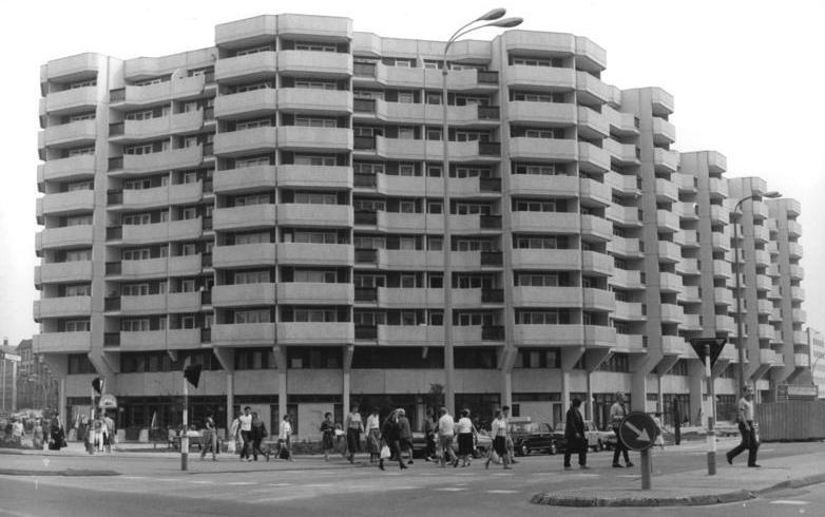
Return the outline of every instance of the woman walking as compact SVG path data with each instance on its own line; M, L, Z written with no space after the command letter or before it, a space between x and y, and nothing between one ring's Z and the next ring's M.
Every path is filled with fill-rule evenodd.
M372 463L378 459L379 459L379 454L381 430L381 426L378 407L374 407L366 422L367 449L370 454L370 463Z
M290 421L290 414L285 414L280 425L279 434L279 447L280 445L279 457L292 462L294 460L291 453L291 441L292 427Z
M261 444L264 438L268 437L268 433L263 421L258 416L257 412L252 412L252 423L251 436L253 457L254 461L258 461L258 454L265 456L267 461L270 459L268 450L265 452L261 450Z
M200 456L201 461L203 461L207 452L211 450L212 454L212 460L217 462L217 436L215 423L211 412L207 412L204 423L203 438L203 444Z
M470 456L472 455L474 447L474 442L477 432L472 422L469 417L470 413L470 409L463 409L460 414L460 418L457 424L459 458L462 462L462 467L466 467L471 464ZM457 462L453 465L457 466Z
M391 413L385 421L381 430L381 439L384 444L389 447L390 453L390 460L397 459L400 469L408 469L407 465L405 465L401 456L400 445L400 427L398 423L397 410ZM384 458L379 454L379 467L383 472L384 468Z
M489 464L493 459L493 453L500 457L505 469L513 469L509 464L509 456L506 443L507 433L507 423L503 416L502 410L496 411L495 418L491 425L491 433L493 437L493 449L487 459L485 464L485 468L489 468Z
M360 436L364 429L362 419L359 412L359 408L356 404L347 416L345 422L347 445L347 453L349 462L354 464L354 457L355 453L360 451Z

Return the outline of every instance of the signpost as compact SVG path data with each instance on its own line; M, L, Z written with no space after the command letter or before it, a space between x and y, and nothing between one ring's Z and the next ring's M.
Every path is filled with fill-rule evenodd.
M715 399L715 392L712 371L712 367L720 354L726 343L726 338L693 338L690 341L693 348L699 358L704 364L707 383L708 404L709 408L707 419L707 449L708 475L716 475L716 440L714 430L714 425L716 408Z
M619 427L618 438L631 450L640 451L641 461L640 469L641 467L642 490L649 490L651 487L651 468L650 449L653 445L660 431L658 426L651 416L643 412L630 412L622 421Z

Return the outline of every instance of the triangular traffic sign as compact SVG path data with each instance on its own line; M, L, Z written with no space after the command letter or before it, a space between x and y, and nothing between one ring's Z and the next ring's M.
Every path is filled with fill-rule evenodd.
M710 365L713 366L718 358L727 341L727 338L693 338L690 341L692 347L704 365L706 359L705 346L709 344L710 352Z

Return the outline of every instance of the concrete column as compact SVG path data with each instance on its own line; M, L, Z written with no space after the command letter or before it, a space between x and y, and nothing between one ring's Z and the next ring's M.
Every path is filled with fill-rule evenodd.
M562 370L561 375L561 401L563 409L567 409L570 405L570 374L567 370Z
M343 391L342 395L343 409L343 413L345 417L349 414L350 410L350 400L351 378L351 371L343 371Z
M692 359L688 361L689 369L689 395L691 414L689 415L692 425L703 425L706 421L706 413L705 402L703 396L705 381L704 365L701 361ZM702 412L697 414L697 409Z
M647 383L647 374L644 370L633 372L631 379L631 409L634 411L645 411L646 407Z
M592 378L592 374L591 370L586 372L587 388L587 399L584 403L585 413L585 419L593 420L593 397Z
M507 405L512 407L512 373L509 371L502 371L502 379L501 406Z
M233 409L234 405L234 371L230 371L226 374L227 390L226 399L227 403L226 422L226 429L228 434L231 428L231 424L234 419Z
M12 396L11 403L12 411L15 412L18 410L17 403L17 380L18 364L16 361L12 361Z
M657 400L657 404L656 411L662 413L662 420L664 423L664 405L663 398L664 394L663 383L663 374L658 374L658 385Z
M279 388L278 393L279 408L278 423L283 419L283 417L287 412L287 378L286 367L278 371L278 384ZM277 429L272 431L277 432Z
M67 409L66 398L66 381L65 376L59 377L58 396L58 411L61 421L64 425L64 427L68 425L67 418L70 416L66 414Z

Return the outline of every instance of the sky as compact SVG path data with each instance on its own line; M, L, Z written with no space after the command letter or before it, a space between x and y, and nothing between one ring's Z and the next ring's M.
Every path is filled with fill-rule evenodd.
M144 0L122 4L101 0L44 1L34 2L6 2L1 9L5 23L0 35L5 79L0 84L6 123L0 126L4 172L0 195L0 335L15 344L39 331L32 318L32 302L37 298L32 274L39 261L34 252L35 217L39 89L39 67L47 61L84 52L96 52L121 58L165 55L214 45L214 25L263 14L299 13L350 17L355 31L372 32L385 37L444 40L460 26L495 7L506 7L509 15L525 18L519 29L569 33L587 37L607 51L607 68L602 79L621 88L660 86L675 96L676 151L718 150L728 158L728 177L759 175L767 180L768 188L801 201L805 280L807 324L825 332L825 116L825 29L825 2L818 0L725 0L564 0L514 0L498 3L418 0L414 2L339 1L269 2L254 0L224 1L202 0ZM472 35L480 40L495 37L495 29L483 29Z

